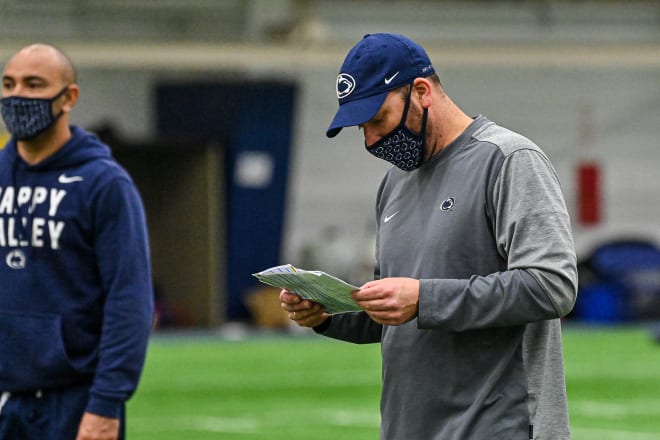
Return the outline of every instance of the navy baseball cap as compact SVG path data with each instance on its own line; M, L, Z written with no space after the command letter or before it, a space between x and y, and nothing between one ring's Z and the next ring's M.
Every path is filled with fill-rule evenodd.
M411 83L415 78L431 76L435 71L425 50L419 45L405 36L391 33L366 34L347 54L336 81L336 89L339 107L326 133L327 137L331 138L337 135L343 127L360 125L372 119L381 107L389 91Z

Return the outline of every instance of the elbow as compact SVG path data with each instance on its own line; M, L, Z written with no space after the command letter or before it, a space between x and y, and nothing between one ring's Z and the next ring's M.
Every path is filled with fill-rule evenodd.
M552 304L552 308L545 309L549 312L553 314L552 318L562 318L569 314L573 309L575 305L577 297L577 277L570 274L561 274L544 271L533 271L532 273L541 286L542 289L545 293L546 304Z
M578 289L576 277L562 279L557 285L555 297L555 307L559 318L567 316L573 309L577 299Z
M567 316L573 309L575 305L577 297L577 289L571 287L566 289L562 295L558 295L558 301L556 305L556 309L559 317L560 318Z

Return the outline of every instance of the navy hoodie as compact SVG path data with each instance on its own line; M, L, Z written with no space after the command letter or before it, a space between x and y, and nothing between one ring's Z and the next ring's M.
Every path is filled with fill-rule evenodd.
M72 138L52 156L34 166L29 165L18 156L14 138L0 152L0 391L21 392L83 384L90 384L90 398L86 410L107 417L118 417L124 403L134 392L143 366L153 313L153 298L148 241L144 211L140 197L129 175L111 157L110 150L93 135L72 125Z

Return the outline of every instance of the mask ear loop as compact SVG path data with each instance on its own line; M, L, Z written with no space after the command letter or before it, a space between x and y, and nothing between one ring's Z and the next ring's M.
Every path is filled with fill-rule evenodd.
M406 121L409 108L410 104L412 91L413 87L413 82L412 84L411 82L409 91L407 95L404 110L402 116L402 118L399 124L399 127L404 126L405 126Z
M420 136L422 140L424 146L426 150L426 142L425 138L426 132L428 113L428 108L424 108L423 115L422 124ZM424 150L425 160L427 159L426 154L427 156L428 152Z
M409 92L407 96L403 114L401 122L400 121L399 127L404 126L406 121L409 108L411 100L411 96L413 88L413 83L411 83ZM421 129L420 136L425 143L425 137L426 129L428 114L428 108L424 108L423 114L422 125Z
M408 111L410 106L412 90L413 90L413 84L411 82L409 92L407 96L402 118L399 124L399 127L405 126ZM424 108L423 115L422 126L420 136L425 143L425 137L426 127L428 115L428 108Z
M55 96L51 98L51 101L57 100L60 97L67 91L71 84L67 84L69 85L64 86Z
M63 89L50 99L51 113L52 115L52 107L53 103L67 92L69 88L70 84L66 85ZM64 111L65 110L61 109L57 116L53 116L53 121L57 121L56 120L63 115Z

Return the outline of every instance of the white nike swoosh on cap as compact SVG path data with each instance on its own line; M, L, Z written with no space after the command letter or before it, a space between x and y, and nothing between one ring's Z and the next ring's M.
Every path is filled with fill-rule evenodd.
M66 184L75 182L79 181L83 181L83 177L79 176L68 176L64 173L58 177L58 182L61 183Z
M395 74L388 78L385 78L384 80L385 84L390 84L394 79L400 72L401 71L397 71Z

